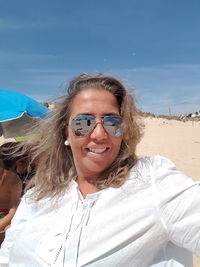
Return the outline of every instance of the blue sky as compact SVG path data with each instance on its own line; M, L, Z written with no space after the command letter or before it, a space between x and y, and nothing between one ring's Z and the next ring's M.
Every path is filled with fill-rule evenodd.
M200 0L194 0L76 0L39 0L29 1L25 0L11 1L0 0L0 89L17 91L32 97L40 101L50 101L56 97L65 93L65 84L73 77L82 72L97 73L101 72L120 78L128 88L134 88L139 108L145 111L157 114L169 114L169 108L172 114L176 114L184 112L194 112L200 110Z

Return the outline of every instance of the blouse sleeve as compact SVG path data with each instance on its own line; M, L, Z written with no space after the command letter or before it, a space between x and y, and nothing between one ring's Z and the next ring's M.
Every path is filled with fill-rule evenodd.
M160 216L165 228L168 235L169 240L178 246L186 249L192 252L198 256L200 256L200 182L194 182L183 173L175 167L173 163L167 159L159 156L151 158L151 172L152 182L155 192L155 198L158 209Z
M24 224L25 224L29 217L30 209L29 205L25 196L24 196L21 201L13 218L11 223L11 227L6 231L6 235L4 240L2 244L1 243L0 254L0 267L5 267L9 266L9 258L10 252L12 248L14 241L18 236L23 229Z

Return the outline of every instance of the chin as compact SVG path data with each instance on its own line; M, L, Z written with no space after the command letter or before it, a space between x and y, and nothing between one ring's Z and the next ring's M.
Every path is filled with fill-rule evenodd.
M100 164L90 164L92 165L88 166L87 171L88 173L92 173L90 174L95 176L98 175L108 168L110 165L100 166L98 165Z

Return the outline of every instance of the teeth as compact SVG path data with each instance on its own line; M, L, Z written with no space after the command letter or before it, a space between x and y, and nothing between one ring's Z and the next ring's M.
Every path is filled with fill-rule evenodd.
M105 151L107 149L105 148L98 148L100 149L93 148L89 148L89 151L96 153L101 153Z

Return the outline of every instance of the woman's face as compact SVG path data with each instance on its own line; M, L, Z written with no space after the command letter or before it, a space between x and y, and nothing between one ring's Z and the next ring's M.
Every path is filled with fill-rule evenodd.
M122 136L113 136L108 134L103 127L101 123L101 117L108 115L119 115L119 108L115 96L111 93L103 89L99 90L95 89L85 89L78 94L74 99L72 107L71 115L69 119L68 134L68 138L69 144L71 148L76 169L79 178L94 178L101 172L111 165L116 158L119 152L122 140ZM70 125L73 118L79 115L93 115L96 119L96 125L92 132L85 136L76 136L73 132Z

